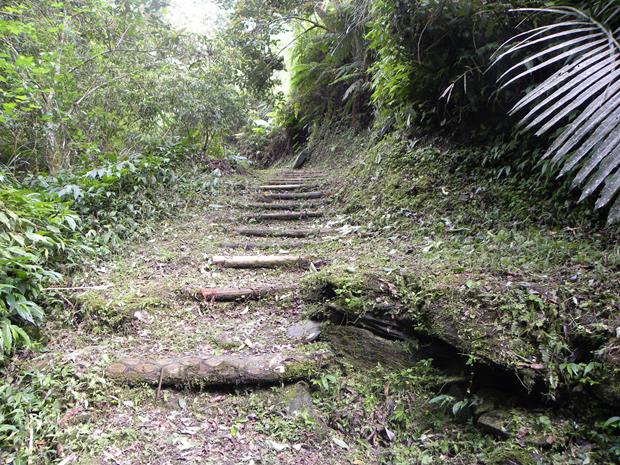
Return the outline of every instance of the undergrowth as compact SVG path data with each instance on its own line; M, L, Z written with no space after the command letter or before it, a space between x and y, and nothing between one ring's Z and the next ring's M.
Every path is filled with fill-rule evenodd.
M397 132L383 138L346 132L324 139L314 154L313 163L346 172L334 196L348 214L347 221L359 229L360 238L353 240L361 249L352 271L350 263L329 267L312 276L305 285L315 291L312 297L331 300L351 314L353 320L360 315L371 313L404 322L410 331L445 342L467 357L471 364L493 365L517 374L523 385L553 405L582 405L570 414L583 423L579 435L598 438L600 461L616 458L617 441L609 411L596 405L618 405L619 368L617 361L618 294L616 283L620 281L619 229L603 226L604 218L594 215L587 205L576 209L564 186L532 182L492 166L480 166L480 158L495 156L484 148L459 149L430 139L411 139ZM374 284L379 280L388 283L382 289ZM611 427L600 429L609 420Z

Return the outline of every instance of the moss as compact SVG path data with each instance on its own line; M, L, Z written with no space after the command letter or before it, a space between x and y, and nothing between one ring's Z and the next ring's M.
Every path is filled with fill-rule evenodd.
M501 445L493 451L489 453L485 463L489 465L537 465L537 462L533 455L529 450L511 444L509 445Z
M102 294L98 291L90 291L79 295L76 299L76 306L71 316L71 322L80 324L83 327L95 333L100 332L115 332L125 329L132 320L135 312L139 310L153 309L164 305L161 299L130 294L119 296L112 295L108 297Z

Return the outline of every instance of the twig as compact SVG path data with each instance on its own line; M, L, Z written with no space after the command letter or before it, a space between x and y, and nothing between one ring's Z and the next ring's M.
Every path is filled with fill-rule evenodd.
M163 379L164 368L163 365L160 369L160 374L157 391L156 394L156 400L159 400L161 392L162 383Z
M87 289L92 290L104 290L109 288L113 286L109 283L108 285L90 286L68 287L50 287L41 289L44 291L61 290L83 290Z

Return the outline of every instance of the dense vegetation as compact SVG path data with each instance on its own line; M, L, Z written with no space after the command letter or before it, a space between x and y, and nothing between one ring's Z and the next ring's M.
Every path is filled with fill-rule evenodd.
M225 155L222 141L246 120L244 113L248 99L237 89L235 77L227 71L234 55L216 52L220 40L173 31L162 18L161 6L154 2L123 2L116 4L95 0L75 2L10 2L2 7L0 25L3 51L0 55L2 100L0 112L0 193L1 251L0 324L2 328L2 354L10 353L18 344L30 341L24 328L41 323L44 313L39 304L42 287L60 279L59 266L77 262L80 256L118 245L119 239L135 231L140 221L171 208L157 197L157 189L179 187L177 168L203 164L209 157Z
M0 365L8 366L17 349L38 347L42 322L61 306L52 292L66 276L118 249L128 237L144 233L148 221L205 198L216 188L223 169L233 169L246 157L264 165L308 147L327 153L327 136L340 131L365 153L346 153L335 139L331 151L353 167L351 173L385 197L391 213L371 211L376 202L362 196L354 200L382 223L415 210L420 216L424 240L452 229L467 232L444 243L437 259L452 269L461 268L462 241L481 241L488 261L473 262L463 299L471 299L489 273L515 273L525 261L539 274L563 281L566 263L588 269L593 281L617 270L617 221L620 217L620 8L613 0L515 0L362 0L303 2L221 1L229 16L222 28L208 36L176 30L165 20L165 0L8 0L0 9ZM545 381L548 395L583 384L615 383L619 378L604 363L617 300L617 290L591 283L578 289L589 307L548 305L535 295L516 291L504 326L507 343L529 344L532 353L542 353L552 367ZM0 387L0 447L24 450L29 430L52 437L57 429L43 417L60 417L59 397L69 407L74 401L61 392L63 368L47 377L28 370ZM419 192L434 181L416 173L428 170L435 182L454 183L462 198L492 191L494 216L484 218L485 205L472 204L439 228L427 211L458 211L458 205L436 205L436 199ZM620 457L616 440L617 416L593 433L609 446L605 457ZM530 260L498 252L506 242L521 241L547 258ZM578 258L566 231L585 242L589 234L597 237ZM578 360L575 340L567 335L570 330L579 333L578 343L587 340L589 354ZM417 142L440 136L442 149L414 150ZM98 382L75 375L75 383L98 396ZM430 292L458 278L444 270ZM481 239L483 225L495 231L492 239ZM291 85L282 92L281 73L288 73ZM532 317L536 312L553 313L541 323ZM401 177L379 183L378 172ZM557 241L546 234L555 227L563 231ZM505 328L520 320L527 328L512 331ZM562 284L561 298L570 301L569 285ZM542 210L526 205L527 192ZM348 192L361 195L354 182Z

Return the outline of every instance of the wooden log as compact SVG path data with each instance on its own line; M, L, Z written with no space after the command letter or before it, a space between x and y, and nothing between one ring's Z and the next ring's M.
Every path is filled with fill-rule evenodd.
M318 188L319 186L315 184L306 184L302 183L292 184L278 184L274 183L275 184L260 185L257 189L265 191L297 191L310 190Z
M321 205L321 202L305 201L307 202L299 202L269 203L266 202L262 203L252 203L245 205L245 207L254 209L277 210L298 210L310 207L317 207ZM244 205L238 205L241 207Z
M281 193L261 194L257 197L261 200L286 200L309 199L318 199L324 197L324 193L319 191L315 191L311 192L287 193Z
M316 174L309 174L305 175L295 174L274 174L266 178L269 179L325 179L325 176Z
M294 241L292 242L271 242L263 243L259 242L247 243L225 242L219 244L219 247L229 249L240 249L244 250L277 248L278 249L295 249L302 248L310 244L310 242Z
M133 384L147 383L153 386L180 386L199 387L246 384L270 384L301 379L315 375L333 359L333 354L327 350L311 352L299 352L253 355L244 355L230 354L206 357L194 356L185 356L157 359L152 359L144 357L120 359L109 365L106 370L107 377L122 383Z
M302 211L300 212L291 212L271 213L267 213L259 214L248 216L248 219L259 221L293 221L320 217L324 214L322 212L312 211Z
M301 179L279 178L273 178L271 179L266 179L261 183L266 184L274 185L283 184L309 184L314 185L314 188L318 190L319 186L326 183L321 179Z
M311 262L310 258L297 255L275 255L253 256L244 256L214 256L210 259L212 264L218 266L232 268L271 268L287 266L291 267L296 266L305 266Z
M321 234L322 230L312 229L279 230L278 229L264 228L239 228L236 233L247 236L264 237L281 237L300 238L313 237Z
M287 182L291 183L295 182L300 183L307 182L311 183L314 182L320 182L325 180L325 178L312 176L312 177L287 176L286 176L273 176L265 179L266 182Z
M295 288L288 286L261 286L263 287L249 288L186 288L182 291L187 295L201 301L220 301L224 302L244 300L257 299L269 295L290 291Z

